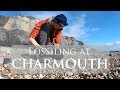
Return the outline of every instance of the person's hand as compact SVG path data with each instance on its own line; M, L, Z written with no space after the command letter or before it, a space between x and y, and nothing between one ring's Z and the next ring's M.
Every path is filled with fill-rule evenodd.
M55 49L56 48L59 48L60 45L58 44L54 44Z

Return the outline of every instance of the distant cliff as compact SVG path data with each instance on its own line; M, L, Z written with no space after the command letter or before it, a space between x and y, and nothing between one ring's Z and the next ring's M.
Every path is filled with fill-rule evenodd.
M13 16L6 16L0 15L0 45L8 46L15 45L24 45L29 44L28 40L28 36L31 31L35 25L39 20L39 19L29 16L23 16L19 15ZM76 40L74 37L63 36L61 41L61 45L82 45L85 44L81 41Z

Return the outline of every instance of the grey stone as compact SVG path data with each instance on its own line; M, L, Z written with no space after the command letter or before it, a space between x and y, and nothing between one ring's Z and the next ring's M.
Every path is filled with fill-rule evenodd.
M8 64L12 62L9 58L4 58L3 64Z
M23 31L24 30L14 29L16 30L9 31L7 34L7 43L10 45L25 45L29 44L28 41L28 36L27 32Z

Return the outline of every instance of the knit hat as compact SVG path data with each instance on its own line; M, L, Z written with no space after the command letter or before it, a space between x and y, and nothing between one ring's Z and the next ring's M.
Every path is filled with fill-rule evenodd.
M64 24L62 25L67 26L68 25L66 16L64 14L60 14L58 15L55 17L54 17L53 21L58 22L56 23Z

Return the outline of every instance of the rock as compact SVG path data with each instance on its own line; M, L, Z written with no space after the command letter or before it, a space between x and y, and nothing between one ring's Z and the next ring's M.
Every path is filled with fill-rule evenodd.
M32 79L32 76L29 74L27 74L23 76L25 77L23 78L28 79Z
M113 79L113 76L110 74L108 74L108 79Z
M30 33L34 26L39 20L39 19L27 17L18 15L16 16L10 16L12 17L6 16L2 16L1 14L0 19L0 38L1 36L0 41L0 45L4 45L9 46L12 44L18 45L22 44L26 44L27 43L28 45L28 41L27 38L28 40L28 35L25 33Z
M103 73L103 75L106 79L107 78L107 74L105 73Z
M103 79L103 77L99 75L97 75L98 80L99 79Z
M20 79L24 79L24 76L21 74L20 73L17 77Z
M109 54L109 56L112 56L112 54Z
M120 67L117 67L113 68L113 70L119 70L120 72Z
M73 77L69 77L68 79L73 79Z
M37 18L30 16L25 16L32 20L35 20Z
M64 77L64 79L69 79L69 77Z
M37 75L33 74L32 77L33 79L37 79Z
M58 77L57 78L55 74L52 74L51 77L51 79L59 78Z
M5 24L9 19L9 17L2 15L0 15L0 27L3 27Z
M71 76L75 73L71 72L67 72L66 74L70 76Z
M16 29L11 31L10 31L6 34L9 34L7 36L8 40L7 38L8 42L7 41L8 45L12 46L13 45L28 45L29 44L28 41L28 33L22 30Z
M75 39L74 37L63 36L61 40L61 45L84 45L84 43Z
M8 68L7 64L4 64L5 69L7 66Z
M10 19L5 23L4 27L7 31L12 30L19 29L20 30L24 30L26 32L30 32L34 26L39 20L40 19L31 19L25 16L17 15L16 16L12 16L8 18Z
M1 36L0 41L2 42L6 41L6 33L4 29L2 28L0 28L0 38Z
M38 75L39 79L42 79L44 76L41 74Z
M12 62L9 58L4 58L3 64L8 64Z
M14 79L13 75L12 77L11 75L10 79Z
M5 78L1 75L0 74L0 79L4 79Z
M3 75L8 75L10 72L6 69L5 68L2 72Z
M114 76L113 75L113 79L120 79L120 77Z

